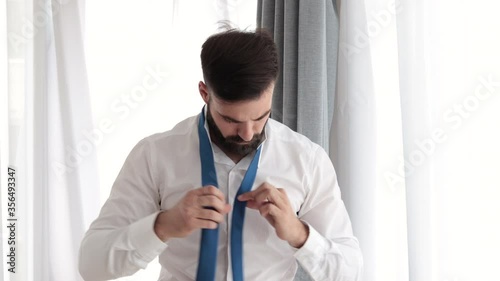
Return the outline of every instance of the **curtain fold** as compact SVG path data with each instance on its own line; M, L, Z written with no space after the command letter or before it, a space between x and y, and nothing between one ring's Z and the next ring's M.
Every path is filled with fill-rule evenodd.
M329 0L313 1L287 1L283 0L267 1L259 0L257 6L257 27L266 29L272 34L277 45L280 59L280 74L276 82L273 97L272 118L283 123L292 129L304 135L321 146L327 151L329 150L329 133L332 122L334 97L335 93L337 70L338 36L338 18L335 3ZM300 265L295 280L311 280Z
M17 171L19 190L17 194L19 227L16 235L19 272L10 276L11 280L43 281L62 280L81 280L77 267L78 251L81 239L90 222L96 217L99 206L99 190L94 142L100 137L93 129L86 72L82 30L84 1L33 0L25 2L25 6L12 7L19 3L9 2L10 8L24 11L21 23L28 26L9 25L9 58L18 63L20 71L13 72L9 79L15 85L9 88L9 165L15 167ZM9 64L9 71L17 69L15 64Z
M359 34L367 34L367 28L368 17L364 0L355 0L353 1L341 1L340 6L340 25L337 85L333 121L330 138L331 155L337 174L342 196L351 219L354 232L360 243L364 260L364 281L374 280L376 255L375 247L376 213L376 186L377 178L376 147L377 143L376 124L376 110L372 68L371 45L367 38L360 38Z
M402 117L404 159L408 160L421 156L414 154L419 148L419 144L414 141L432 135L432 111L433 106L429 91L428 68L428 59L425 54L430 51L431 46L425 31L433 27L424 19L429 15L425 12L426 1L400 1L404 8L397 16L398 60L399 64L401 109ZM434 176L434 157L426 158L426 165L421 165L414 171L406 162L405 177L408 247L409 280L433 280L436 263L432 251L436 249L434 237L436 212L433 208L435 197L432 191Z
M336 81L338 42L338 19L334 3L326 0L312 2L275 0L277 1L258 1L257 18L257 27L266 29L273 34L279 53L281 70L274 89L272 115L273 119L280 121L294 130L306 136L323 147L327 152L329 148L329 130L333 114L333 103Z

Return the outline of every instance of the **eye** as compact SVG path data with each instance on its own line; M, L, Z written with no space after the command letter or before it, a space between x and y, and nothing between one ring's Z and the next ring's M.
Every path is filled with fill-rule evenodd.
M268 117L268 115L265 115L255 120L256 121L260 121L265 120L266 117Z
M233 120L229 118L225 117L223 118L225 122L226 121L228 123L235 123L234 120Z

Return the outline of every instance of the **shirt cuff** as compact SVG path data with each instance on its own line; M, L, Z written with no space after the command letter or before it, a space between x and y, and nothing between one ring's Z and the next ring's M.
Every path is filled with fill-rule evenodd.
M155 258L164 251L167 246L167 244L160 240L154 231L154 224L159 213L160 212L156 212L152 214L131 224L129 228L129 233L130 241L132 245L135 250L134 254L137 259L137 261L141 261L139 265L142 268L146 268L147 264Z
M338 249L334 249L334 251L339 251L339 250L336 245L331 245L326 238L325 238L309 224L305 221L309 228L309 235L306 241L303 246L294 253L294 256L301 265L305 268L310 269L314 268L319 265L317 264L318 257L323 257L325 250L330 249L331 252L332 246Z

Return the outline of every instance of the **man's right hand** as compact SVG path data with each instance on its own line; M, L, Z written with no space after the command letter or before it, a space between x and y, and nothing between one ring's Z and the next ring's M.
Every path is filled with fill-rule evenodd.
M171 238L179 238L187 236L195 230L200 228L215 229L219 223L223 221L225 216L231 209L230 205L225 203L225 196L219 189L213 186L205 186L188 192L173 208L160 212L155 221L154 230L157 236L164 242Z

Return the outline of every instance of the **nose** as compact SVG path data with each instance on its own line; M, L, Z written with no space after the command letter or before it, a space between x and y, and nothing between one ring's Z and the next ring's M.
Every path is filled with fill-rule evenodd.
M254 134L252 128L252 126L250 122L248 122L240 125L240 126L238 129L238 135L245 141L249 141L253 139Z

